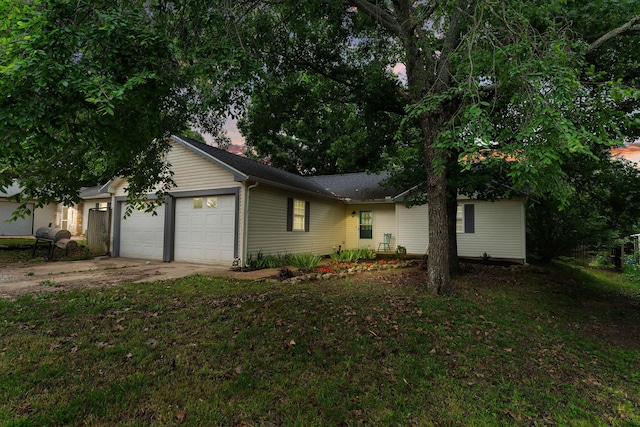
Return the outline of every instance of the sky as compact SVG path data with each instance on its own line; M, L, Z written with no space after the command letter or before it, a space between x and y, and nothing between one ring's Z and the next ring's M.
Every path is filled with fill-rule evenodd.
M619 157L624 158L639 165L640 165L640 143L633 143L635 144L630 144L623 147L614 148L612 151L612 155L615 157Z

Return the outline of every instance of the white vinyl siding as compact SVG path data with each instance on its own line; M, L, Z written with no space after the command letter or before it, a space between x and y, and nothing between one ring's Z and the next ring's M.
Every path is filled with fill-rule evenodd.
M397 245L404 246L409 254L425 254L428 244L428 205L419 205L408 208L401 204L396 204L396 211L398 228Z
M524 205L521 200L502 200L494 202L474 200L475 210L475 232L471 234L465 233L457 234L458 244L458 255L465 257L482 257L485 252L493 258L526 259L525 236L525 214Z
M380 243L384 242L384 234L391 234L391 239L390 246L392 250L395 250L396 240L397 242L395 215L395 208L394 204L383 204L377 205L373 208L374 215L373 244L373 249L378 250L378 246L382 250Z
M343 244L345 229L343 203L311 198L307 196L300 197L284 191L260 185L249 192L249 207L247 252L255 257L260 250L264 255L271 254L277 254L309 252L320 255L326 255L332 253L337 246ZM287 201L289 197L298 198L309 202L310 209L309 218L309 232L287 232Z
M457 233L458 255L462 257L470 257L475 258L482 257L485 252L493 258L499 258L519 260L526 260L525 235L525 217L524 204L520 199L500 200L495 202L474 200L461 200L461 206L465 203L474 204L474 233ZM428 242L428 205L423 205L406 208L401 204L397 204L398 238L397 244L406 247L409 254L423 254L427 250Z
M40 208L35 209L34 214L34 233L39 228L44 227L48 227L49 225L54 223L56 211L56 205L52 204L48 204Z
M346 228L346 240L343 249L367 248L378 250L379 243L383 242L385 233L392 234L391 247L394 251L397 238L394 204L351 204L345 206ZM370 211L372 215L373 234L371 239L361 239L359 230L360 224L360 211Z
M235 182L233 174L219 166L210 160L203 157L187 148L171 141L171 149L167 155L167 160L171 166L171 170L174 172L173 179L176 185L170 191L186 191L221 188L241 187L241 183ZM122 180L117 186L115 193L116 196L126 196L124 189L127 185L126 180Z
M224 169L208 159L203 157L189 149L172 141L172 148L168 155L167 160L171 164L171 168L174 172L173 179L176 184L176 188L182 191L219 188L240 187L240 183L235 181L232 173Z

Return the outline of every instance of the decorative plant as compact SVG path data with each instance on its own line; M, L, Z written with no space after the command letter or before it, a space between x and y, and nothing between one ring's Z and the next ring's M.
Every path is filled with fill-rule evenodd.
M321 256L310 253L301 253L289 255L289 264L301 270L313 270L317 268L319 262L322 258Z
M396 254L401 258L402 258L406 257L407 251L406 247L399 245L398 245L396 250Z

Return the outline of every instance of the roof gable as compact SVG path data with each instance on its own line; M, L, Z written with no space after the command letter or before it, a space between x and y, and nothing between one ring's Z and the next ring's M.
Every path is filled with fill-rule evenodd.
M288 188L314 194L323 197L336 198L331 193L307 178L281 170L263 163L234 154L186 137L180 136L172 136L172 139L179 144L207 158L217 164L221 167L233 173L236 181L257 181L280 187Z
M186 137L173 135L172 139L177 143L191 150L215 163L233 174L236 181L256 181L313 194L323 197L341 200L348 202L395 201L400 191L393 188L384 188L380 183L391 175L388 171L379 174L357 173L305 177L284 171L261 162L243 157Z

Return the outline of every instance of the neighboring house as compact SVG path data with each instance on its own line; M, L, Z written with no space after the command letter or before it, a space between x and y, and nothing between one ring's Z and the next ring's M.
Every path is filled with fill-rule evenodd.
M391 234L390 250L404 246L409 254L424 254L428 245L428 227L427 206L404 207L404 193L380 187L380 182L386 175L351 174L315 177L301 177L187 138L173 136L167 159L174 174L175 187L154 215L137 210L124 219L126 204L126 180L122 178L112 181L103 190L113 195L112 256L228 265L237 257L244 263L249 255L311 252L320 255L327 255L341 248L368 247L377 250L384 241L384 234ZM459 202L458 245L460 256L478 258L486 254L493 258L525 262L525 210L523 200L515 199L488 202L461 198Z
M110 194L105 192L106 186L85 187L81 189L80 194L82 201L71 206L60 204L48 204L41 208L33 209L31 214L25 218L20 218L16 221L6 221L11 218L19 203L7 199L21 192L17 183L0 193L0 235L11 236L24 236L33 235L38 228L50 226L62 229L69 230L73 236L85 236L88 225L88 211L92 208L105 208L110 206L112 198ZM35 203L28 203L33 207Z
M111 206L111 195L106 192L106 185L99 185L92 187L84 187L80 189L79 197L83 200L78 203L70 206L61 204L57 204L54 227L62 229L69 230L74 237L86 236L88 226L89 210L95 208L104 209Z
M21 204L8 199L20 193L19 184L15 183L13 185L0 191L0 236L32 236L38 228L48 226L55 222L56 212L56 205L46 205L41 208L34 208L35 203L28 203L32 214L23 217L12 222L13 214Z

